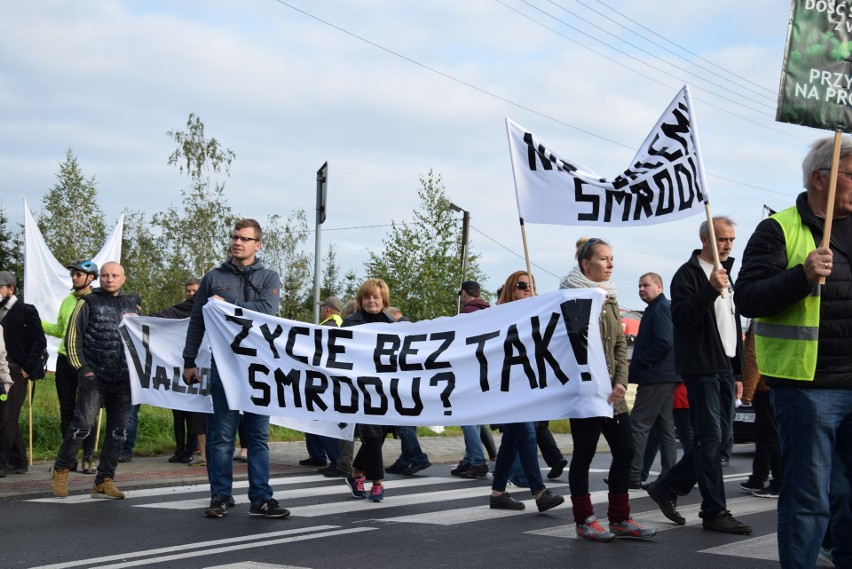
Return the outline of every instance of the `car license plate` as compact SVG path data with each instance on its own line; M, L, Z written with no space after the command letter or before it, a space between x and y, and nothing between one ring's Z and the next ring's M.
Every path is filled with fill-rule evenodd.
M753 423L755 420L755 413L736 413L735 417L735 421L739 422L748 423Z

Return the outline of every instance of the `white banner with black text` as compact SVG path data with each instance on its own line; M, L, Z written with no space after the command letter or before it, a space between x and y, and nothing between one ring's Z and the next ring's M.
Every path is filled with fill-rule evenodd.
M145 404L157 407L204 413L213 413L213 405L209 390L211 353L207 336L203 339L196 361L202 380L199 384L187 385L182 381L183 361L182 355L189 319L168 319L148 317L125 317L120 325L120 329L131 379L131 395L133 404ZM305 418L271 416L270 423L303 432L349 440L353 439L354 423L332 423ZM229 402L229 408L238 409L234 406Z
M628 168L610 180L577 163L566 159L532 133L507 117L506 121L519 215L523 222L565 225L614 226L658 224L701 213L708 198L694 117L691 108L688 89L684 87L673 100L642 145Z
M203 308L207 336L230 404L244 411L307 419L387 425L458 425L519 422L612 415L612 409L606 400L612 389L600 336L599 319L605 293L597 289L563 290L469 314L424 321L364 325L352 328L323 327L252 312L221 301L209 301Z

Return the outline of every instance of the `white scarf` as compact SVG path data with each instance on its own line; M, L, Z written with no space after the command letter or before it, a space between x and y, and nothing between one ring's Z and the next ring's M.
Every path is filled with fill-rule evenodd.
M600 288L604 290L610 298L616 299L617 292L613 281L604 281L600 282L592 281L583 274L578 266L574 266L568 275L563 278L560 283L560 288Z

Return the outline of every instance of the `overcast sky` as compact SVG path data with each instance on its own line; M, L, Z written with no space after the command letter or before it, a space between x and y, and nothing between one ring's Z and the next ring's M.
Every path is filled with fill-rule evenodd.
M766 204L777 209L791 205L801 188L801 159L812 141L829 133L773 121L789 14L789 2L774 0L687 2L680 0L499 0L221 1L41 0L37 2L4 2L0 27L0 199L13 225L22 222L24 199L37 214L69 146L87 177L94 175L108 224L113 224L125 206L152 212L177 203L187 180L165 162L174 147L165 131L183 129L190 111L201 117L208 133L237 154L228 186L228 202L239 215L259 218L305 208L313 224L316 170L326 161L330 163L329 209L322 242L335 244L342 269L355 268L361 277L368 251L380 252L390 222L407 220L417 205L418 177L431 169L442 176L450 200L471 212L471 242L489 279L481 284L492 291L524 263L504 119L509 116L568 157L609 178L624 169L680 86L690 84L714 214L730 214L738 223L734 257L739 257ZM635 287L641 273L654 270L667 281L698 244L699 216L662 225L610 229L526 224L529 250L540 292L552 291L574 263L574 242L582 235L602 237L613 243L620 305L641 309Z

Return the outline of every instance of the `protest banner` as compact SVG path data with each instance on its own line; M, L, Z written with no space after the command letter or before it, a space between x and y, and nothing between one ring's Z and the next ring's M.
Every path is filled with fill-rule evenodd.
M792 0L776 117L777 121L797 124L835 131L834 144L825 211L825 222L820 247L828 248L830 242L842 136L842 132L849 132L852 125L852 35L852 5L846 1L823 0ZM825 284L825 276L820 276L818 284Z
M521 422L575 417L612 416L612 409L606 400L612 389L599 332L599 318L605 293L599 289L562 290L467 315L416 322L365 325L352 328L323 327L252 312L221 301L209 301L204 307L205 328L230 406L260 414L385 425L456 425Z
M196 361L202 380L200 384L187 385L182 381L183 360L182 353L189 319L170 319L147 317L127 317L122 320L120 331L130 374L132 404L145 404L157 407L204 413L213 413L213 406L209 391L211 353L207 337L203 338ZM303 432L349 440L353 439L354 423L332 423L307 419L271 416L270 423Z
M526 222L565 225L616 226L658 224L702 213L708 196L688 89L683 87L660 118L634 157L629 167L612 179L606 179L586 167L563 157L533 134L508 118L506 120L519 215L522 223Z
M852 4L847 2L819 0L792 0L776 116L777 121L802 125L816 128L849 132L852 125L852 65L849 60L852 55Z

